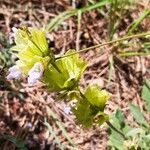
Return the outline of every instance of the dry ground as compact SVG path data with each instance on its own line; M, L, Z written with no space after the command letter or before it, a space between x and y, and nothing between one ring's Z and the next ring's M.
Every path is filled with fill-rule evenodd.
M108 136L106 130L106 124L100 127L94 126L90 129L82 129L75 121L73 114L67 114L64 112L64 108L71 104L56 101L56 96L53 92L52 94L45 91L44 86L40 83L33 87L28 87L25 80L21 82L9 82L4 79L7 73L8 68L5 68L1 74L2 80L0 84L0 132L10 134L20 138L26 142L29 149L34 150L46 150L59 149L51 135L48 135L48 130L43 123L45 117L48 118L48 121L68 150L72 148L63 136L60 130L56 124L56 120L52 118L52 114L49 113L49 107L56 113L66 129L69 135L77 146L77 149L82 150L103 150L107 149L107 142ZM98 83L102 88L106 88L112 95L112 97L108 104L106 111L110 113L115 111L119 107L124 111L128 120L134 125L133 119L129 114L129 110L128 106L131 102L139 105L142 111L144 107L140 97L141 89L145 79L150 78L150 57L138 56L126 58L123 58L116 55L113 57L114 61L114 68L112 71L112 75L111 82L108 81L110 71L109 66L109 60L112 56L112 52L123 50L116 44L100 48L98 48L81 54L88 62L88 69L81 80L81 86L86 87L90 82ZM82 15L81 24L79 30L77 28L77 17L75 16L68 19L59 28L48 34L47 38L50 42L50 46L54 51L56 53L62 53L71 48L80 49L108 41L108 32L107 28L109 23L108 14L109 6L102 9L98 9L87 12ZM72 8L71 0L62 0L58 1L54 0L35 0L31 1L27 0L7 0L3 1L0 1L0 32L2 33L9 39L13 26L18 27L23 24L35 27L41 27L47 25L51 18L55 17L58 13ZM140 14L147 6L146 1L138 2L138 6L131 6L130 15L129 14L122 18L120 24L117 34L119 37L125 35L130 23L137 18ZM5 150L15 150L15 146L2 138L0 144L0 149ZM129 42L131 46L129 50L134 50L138 51L141 47L140 43L138 39L134 39ZM139 31L142 32L150 30L150 19L146 19L140 26ZM77 0L76 5L79 8L85 6L88 1ZM1 40L0 47L1 51L6 45ZM32 125L32 128L27 127ZM147 118L150 118L147 114Z

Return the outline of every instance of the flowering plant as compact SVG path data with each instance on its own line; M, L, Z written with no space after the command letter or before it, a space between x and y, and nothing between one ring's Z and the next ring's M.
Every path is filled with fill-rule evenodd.
M110 97L110 94L104 90L100 90L100 88L96 85L91 85L83 92L80 90L79 83L80 78L86 69L87 65L85 61L79 57L75 50L69 50L63 55L65 56L56 57L53 52L49 49L48 44L46 38L44 29L39 29L23 27L19 29L13 28L15 39L16 45L11 48L11 49L18 59L15 65L9 69L9 73L7 77L8 80L15 79L19 79L23 75L28 76L28 81L29 85L34 85L39 80L47 85L48 89L54 92L58 91L62 93L62 97L70 99L70 98L75 97L77 101L77 105L72 109L79 123L86 127L90 127L94 123L102 124L109 119L108 115L104 111L107 102Z

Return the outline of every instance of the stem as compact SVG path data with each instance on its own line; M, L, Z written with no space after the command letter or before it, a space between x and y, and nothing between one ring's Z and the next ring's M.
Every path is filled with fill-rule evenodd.
M63 73L61 71L55 63L51 62L51 64L59 73Z
M106 121L107 125L112 129L122 136L124 139L125 141L127 139L123 133L116 128L108 121Z
M145 56L150 55L150 53L148 52L135 52L131 51L133 52L128 51L130 52L119 53L118 55L122 57L128 57L132 56L130 57L135 56Z
M119 38L115 40L110 41L100 44L99 44L86 48L80 50L66 55L55 58L57 59L61 59L62 58L71 56L76 54L79 53L86 51L88 51L92 49L100 47L111 44L125 40L134 38L141 37L148 35L150 35L150 32L145 32L147 33L142 33L129 36L124 36L126 37Z

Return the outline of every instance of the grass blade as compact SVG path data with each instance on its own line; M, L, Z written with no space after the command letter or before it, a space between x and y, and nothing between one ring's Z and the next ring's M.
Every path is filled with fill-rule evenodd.
M146 80L146 81L142 89L142 98L146 103L146 107L149 112L150 112L150 80Z
M60 149L63 150L64 150L64 146L61 142L57 136L55 132L50 125L46 120L46 118L44 124L48 129L50 134L54 137L56 142L59 146Z
M150 15L150 9L146 9L148 10L145 10L139 18L131 24L130 29L129 27L128 35L132 33L139 25L146 17Z
M78 11L80 11L80 13L84 13L91 10L104 6L108 4L110 4L110 0L106 0L104 1L98 2L92 5L88 6L78 9L70 10L66 11L55 17L55 18L51 20L46 29L49 33L50 32L55 28L59 26L57 25L60 25L62 22L70 17L78 14Z
M49 115L50 115L55 119L56 123L61 131L62 131L62 133L64 136L68 141L74 148L76 147L74 143L68 135L67 132L63 126L63 125L59 120L57 115L48 107L47 106L47 111Z

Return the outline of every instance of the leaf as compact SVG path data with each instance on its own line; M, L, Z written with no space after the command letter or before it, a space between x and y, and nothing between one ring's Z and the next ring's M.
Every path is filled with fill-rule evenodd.
M124 140L122 136L116 132L112 130L111 131L111 135L109 137L108 145L112 147L117 148L117 150L127 150L127 149L124 144Z
M130 109L131 111L133 116L138 123L145 126L145 127L149 127L149 124L144 117L144 116L140 110L140 108L139 107L132 104L130 105Z
M125 120L123 112L119 109L117 109L115 116L118 120L121 127L122 128L124 128L125 124L124 120Z
M42 29L40 29L40 30L36 28L32 28L31 33L31 40L32 44L36 46L36 47L42 51L42 54L43 52L45 56L49 55L47 54L50 53L48 45L46 38L45 31Z
M73 90L77 85L78 81L80 78L80 77L84 71L86 67L86 63L81 59L79 58L79 54L74 54L76 55L73 55L56 60L55 65L59 68L61 72L59 72L51 65L49 65L47 69L45 71L44 76L44 80L43 80L48 86L50 91L70 90ZM70 50L65 54L67 55L76 51L73 50Z
M90 86L86 89L85 94L84 94L87 100L93 105L98 107L99 109L99 110L103 111L106 104L106 103L110 97L110 95L107 91L103 90L100 90L98 86L99 85L92 85Z
M18 66L20 71L26 75L27 75L29 71L33 66L34 64L38 62L42 63L45 68L47 68L47 66L48 62L52 61L54 56L53 55L51 51L49 50L47 41L46 40L45 31L42 29L33 28L29 28L25 27L26 28L15 30L17 30L15 34L15 41L16 45L10 49L13 51L15 51L15 55L20 59L17 62L17 66Z
M124 144L124 138L117 132L110 127L109 128L108 132L109 131L110 131L109 134L110 132L108 144L111 148L113 147L114 149L121 150L127 150L126 146ZM114 127L122 132L123 132L123 129L126 128L126 124L125 126L121 131L121 124L119 123L123 122L124 118L123 119L120 117L124 115L122 113L119 109L117 110L115 115L110 115L110 119L109 119Z
M16 63L17 65L22 72L27 75L29 71L34 65L35 63L39 62L43 64L44 68L47 68L47 65L50 60L51 59L47 56L48 57L42 57L35 55L34 57L33 55L31 59L21 60L23 59L16 61Z
M82 124L84 127L88 128L92 126L93 115L93 111L90 106L89 102L84 99L81 99L79 103L77 104L77 108L73 108L75 109L73 111L77 119L78 123Z
M126 132L126 136L129 136L133 137L137 135L138 134L143 132L143 129L141 128L134 128L131 130L127 133Z
M150 80L146 80L146 81L142 89L142 99L144 99L147 105L146 106L147 109L150 113Z

